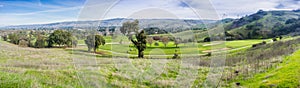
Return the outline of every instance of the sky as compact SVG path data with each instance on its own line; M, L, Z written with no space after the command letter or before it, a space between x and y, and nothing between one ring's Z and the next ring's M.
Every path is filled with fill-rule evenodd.
M271 10L292 10L300 8L300 0L114 0L117 2L112 6L110 6L108 11L103 7L102 9L101 5L112 0L0 0L0 26L16 25L35 24L40 24L57 22L70 21L76 21L82 18L82 16L89 17L89 15L98 15L97 11L105 11L104 19L119 18L154 18L158 19L162 18L189 19L199 19L199 13L202 19L216 19L216 17L211 17L211 12L216 12L220 19L223 18L237 18L254 13L261 9L266 11ZM96 18L90 17L90 19L84 19L87 20L99 20L100 18ZM200 11L195 15L195 10ZM86 10L94 9L94 11L86 11ZM93 6L100 6L100 7L93 7ZM87 8L92 6L93 8Z

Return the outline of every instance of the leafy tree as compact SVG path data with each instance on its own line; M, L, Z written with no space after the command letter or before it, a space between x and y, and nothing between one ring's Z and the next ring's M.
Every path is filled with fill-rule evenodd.
M162 41L165 47L166 47L167 43L168 45L169 39L167 36L163 36L165 37L162 37L161 41Z
M3 41L7 41L8 37L7 39L7 35L3 35L2 37Z
M138 58L142 58L144 57L144 53L143 53L146 48L146 36L144 30L139 31L141 32L137 31L139 30L139 22L140 21L136 20L132 22L129 21L124 23L123 24L121 28L121 31L123 34L128 36L129 40L133 41L132 42L138 50ZM131 36L135 33L135 37L136 37L135 39Z
M131 37L131 32L137 32L139 29L139 25L138 27L139 22L140 21L136 20L133 22L129 22L131 21L124 22L121 28L120 29L121 33L125 34L123 35L129 35L127 36Z
M210 37L206 37L206 39L205 37L203 41L206 42L210 42L211 41Z
M34 34L34 32L32 31L30 31L28 39L28 45L29 47L33 47L31 40L32 41L35 39L32 37Z
M76 36L72 37L72 45L73 47L77 47L78 41L76 37L74 37Z
M149 45L152 46L152 45L154 41L152 37L148 37L150 38L146 38L148 39L146 40Z
M41 34L37 34L36 39L36 41L34 45L36 48L42 48L46 47L46 40L45 36L44 36Z
M11 40L9 42L14 44L18 44L19 42L19 35L17 33L13 33L8 35L8 39Z
M135 46L138 50L138 58L144 58L144 51L146 48L146 37L143 29L140 33L136 34L136 40L132 39L131 40Z
M55 44L59 45L59 46L63 45L66 46L64 45L69 46L71 46L72 42L72 34L69 32L61 30L56 30L52 33L51 33L48 39L48 46L51 47Z
M94 51L95 53L97 48L98 49L100 45L105 45L105 39L100 35L91 35L87 36L87 39L85 40L85 44L87 45L89 53L92 48Z

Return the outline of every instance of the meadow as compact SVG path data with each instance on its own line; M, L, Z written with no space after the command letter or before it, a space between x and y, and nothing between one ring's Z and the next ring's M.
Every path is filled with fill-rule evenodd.
M41 87L75 87L79 88L88 87L163 87L205 87L206 82L208 81L207 77L211 77L211 75L217 75L218 73L213 74L209 73L212 68L210 68L211 57L203 56L210 52L219 52L222 50L214 51L210 49L223 48L224 43L218 41L212 42L192 43L180 44L176 48L173 42L169 42L166 47L159 41L159 46L151 45L147 44L148 47L145 52L147 58L143 59L129 59L125 57L135 57L136 53L133 46L125 41L123 44L116 43L111 37L105 37L106 40L110 40L104 46L100 46L96 53L87 52L87 48L83 40L79 40L79 43L77 47L62 49L64 48L39 48L41 49L26 47L21 47L1 40L0 45L1 51L0 56L0 87L20 87L24 88ZM266 39L264 40L243 40L227 41L225 44L229 56L238 53L247 53L248 49L252 50L251 45L265 41L272 45L271 39ZM247 81L241 81L239 77L225 81L222 76L221 79L220 86L229 87L235 87L235 85L227 85L237 81L243 86L250 87L259 85L266 85L270 83L282 82L274 79L277 77L281 77L282 73L275 76L264 84L257 83L247 84L248 82L260 80L269 73L273 73L272 70L264 69L268 73L259 74L255 75L255 79L251 79ZM291 66L285 67L286 64L282 64L282 72L288 72L290 68L296 68L298 64L296 64L299 51L292 56L286 57L285 62L289 62L292 60ZM180 54L190 56L194 54L201 55L193 58L170 59L166 59L171 57L176 49ZM241 67L238 65L229 65L224 67L224 72L229 75L234 71L231 70ZM293 40L295 38L287 38L281 41ZM291 74L297 75L297 70L293 70ZM189 51L191 48L200 53ZM155 57L165 58L165 59L154 59ZM131 52L126 52L131 49ZM230 57L228 61L232 60ZM288 75L286 79L290 78ZM149 59L151 56L153 59Z

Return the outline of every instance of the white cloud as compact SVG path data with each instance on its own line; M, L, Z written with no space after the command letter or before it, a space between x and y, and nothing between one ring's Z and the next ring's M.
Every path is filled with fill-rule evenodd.
M212 2L217 11L222 14L227 14L229 18L230 17L237 17L237 15L241 16L254 13L261 9L264 10L289 10L296 9L300 8L300 3L287 3L287 1L283 0L212 0ZM279 5L283 3L285 3L284 8L275 8Z
M82 6L79 6L75 7L71 7L61 8L46 10L33 12L23 13L16 13L2 14L3 15L32 15L44 13L48 13L53 12L51 13L57 12L61 12L73 10L79 10L83 7Z
M91 20L99 20L105 14L105 19L116 18L125 18L129 17L134 18L169 18L182 19L186 18L191 19L217 19L230 17L231 18L235 18L254 13L261 9L264 10L289 10L296 9L300 8L300 0L87 0L84 7L80 6L68 7L51 5L47 5L40 2L34 3L49 9L39 11L23 13L12 13L6 14L4 13L0 15L1 20L0 24L15 24L52 22L58 21L73 20ZM18 4L10 3L13 5L23 6L33 8L37 8L39 7L34 7L33 3L22 4ZM66 13L69 14L74 14L71 16L64 16L67 14L61 14L69 11L73 11L73 13ZM69 4L64 2L58 2L61 4ZM111 8L110 11L106 9ZM1 4L0 7L4 7ZM80 15L77 17L78 13ZM117 3L117 1L121 1ZM73 3L74 5L77 3ZM112 6L112 4L116 4ZM181 3L184 2L185 4Z
M124 1L120 0L122 1L116 4L118 5L113 6L111 10L107 13L106 18L127 17L137 13L137 12L141 12L145 13L145 11L140 11L142 10L146 10L150 8L156 8L161 9L165 11L170 11L166 13L172 13L178 17L181 18L190 18L199 19L195 13L196 12L198 12L198 15L202 17L202 19L217 19L224 18L223 13L227 17L235 18L254 13L261 9L264 10L290 10L299 8L300 4L299 5L300 2L296 3L291 3L286 1L278 0L228 0L182 0L189 6L194 8L184 7L180 6L180 0L136 0ZM280 3L284 4L285 8L276 8ZM151 11L147 14L152 14L156 12L151 12ZM145 16L145 18L149 18L149 16Z

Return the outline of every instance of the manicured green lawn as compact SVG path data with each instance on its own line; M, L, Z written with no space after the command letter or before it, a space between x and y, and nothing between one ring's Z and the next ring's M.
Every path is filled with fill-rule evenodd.
M251 45L263 42L264 40L261 39L260 40L258 39L256 40L240 40L230 41L226 41L226 47L231 48L238 48ZM265 41L268 42L266 41L270 41L270 39L268 39L266 40Z
M147 43L147 48L144 52L145 55L150 55L148 54L155 55L172 55L176 52L174 51L177 50L177 53L180 54L206 54L204 53L209 52L213 49L216 49L213 51L227 50L241 48L247 46L251 46L254 44L260 43L263 41L270 41L270 39L266 39L268 40L243 40L227 41L224 43L216 41L212 42L196 43L188 43L182 44L184 43L179 44L177 48L174 43L175 42L169 42L166 46L161 42L159 42L157 41L159 45L157 47L154 42L152 45L148 44ZM105 44L104 46L100 46L100 49L106 50L109 50L120 53L135 54L137 54L137 49L132 44L128 44L129 43L127 40L127 44L118 44L119 43L111 44ZM163 52L156 52L152 50L159 50ZM100 51L102 50L98 50Z

